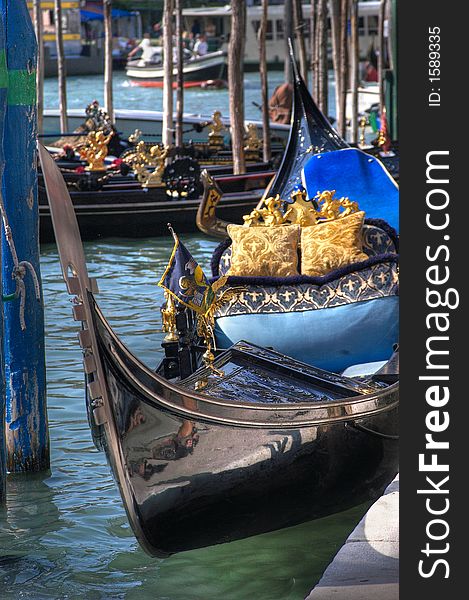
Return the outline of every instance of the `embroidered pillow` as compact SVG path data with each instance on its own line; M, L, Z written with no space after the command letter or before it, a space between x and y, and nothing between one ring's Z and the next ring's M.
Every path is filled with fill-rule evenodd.
M298 275L298 247L300 235L300 227L296 225L288 225L264 227L248 227L230 224L227 229L232 241L232 250L231 265L227 274L239 276L255 276L280 277Z
M354 262L366 260L368 256L362 251L362 231L365 214L362 210L342 218L302 228L301 233L301 274L311 276L322 276L331 271Z

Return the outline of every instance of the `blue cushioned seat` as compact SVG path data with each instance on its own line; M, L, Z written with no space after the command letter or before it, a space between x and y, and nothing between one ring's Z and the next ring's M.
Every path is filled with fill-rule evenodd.
M358 203L360 210L364 211L367 217L386 220L394 229L399 232L399 193L397 184L379 160L355 148L345 149L313 155L303 168L302 179L309 198L313 198L318 192L336 190L335 198L346 197Z

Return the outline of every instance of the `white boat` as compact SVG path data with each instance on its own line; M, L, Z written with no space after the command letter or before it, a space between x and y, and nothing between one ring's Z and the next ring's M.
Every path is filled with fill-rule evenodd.
M183 62L184 87L190 87L200 85L208 80L220 80L224 78L226 73L226 60L224 51L215 51L202 56L194 56L189 51ZM155 47L155 52L151 61L145 61L141 59L129 61L126 68L126 75L130 79L132 84L147 87L163 87L164 72L161 47ZM173 73L175 78L177 75L177 66L174 66Z
M209 6L183 9L184 28L188 31L192 30L195 21L199 23L200 31L206 33L210 48L219 48L226 49L230 31L231 5L221 6ZM286 46L284 36L284 0L270 1L268 8L268 16L266 40L266 47L267 63L270 68L282 68L286 54ZM360 55L364 58L374 38L378 36L378 18L380 2L373 0L359 2L358 6L359 16L359 33ZM261 19L262 9L260 2L254 1L253 5L247 7L245 42L245 55L244 59L245 69L257 69L259 62L259 51L257 35ZM305 3L302 8L305 24L304 37L308 40L311 27L311 3Z
M116 128L123 138L127 138L138 129L142 132L143 139L150 141L161 141L162 131L163 111L156 111L121 109L115 109ZM184 113L183 120L184 142L190 142L207 141L210 130L209 126L212 122L212 116L205 114L192 114ZM60 132L59 109L45 109L44 114L44 133L43 142L48 144L61 137ZM81 109L67 109L69 130L71 133L86 120L85 108ZM290 129L290 125L270 123L272 140L286 144ZM222 123L226 126L223 132L225 143L229 143L230 139L229 131L230 125L229 118L221 117ZM263 126L261 120L246 120L246 125L252 123L261 131Z

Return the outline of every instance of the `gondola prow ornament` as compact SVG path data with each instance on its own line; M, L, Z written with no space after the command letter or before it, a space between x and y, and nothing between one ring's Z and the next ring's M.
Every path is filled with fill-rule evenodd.
M206 350L202 357L207 368L215 375L223 377L224 373L213 365L215 357L212 351L212 343L214 346L214 312L234 294L240 293L238 288L226 290L220 295L216 295L226 282L227 277L222 277L212 284L209 283L201 267L175 233L170 224L167 225L175 241L174 247L168 264L158 285L164 289L169 297L173 298L179 303L189 308L195 312L197 317L197 334L203 339L206 346ZM196 389L203 389L209 382L205 379L201 379L196 384Z

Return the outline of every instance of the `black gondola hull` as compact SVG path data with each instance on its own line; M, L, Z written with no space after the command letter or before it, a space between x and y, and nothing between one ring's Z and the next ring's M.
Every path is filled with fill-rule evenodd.
M110 444L103 428L102 441L112 468L117 456L121 457L127 489L127 509L136 534L146 551L156 557L230 541L290 526L340 511L379 496L398 471L398 385L377 393L380 401L353 408L338 404L311 412L311 418L319 420L318 424L307 426L296 425L309 411L300 404L290 406L291 412L280 417L278 423L254 425L260 418L246 415L246 425L235 423L236 417L228 405L221 416L206 411L202 419L196 415L204 409L191 399L166 390L132 358L97 312L94 319L109 399L115 420L115 441ZM190 419L197 442L190 451L177 445L177 433ZM248 397L250 384L246 382L246 394L238 387L239 398ZM164 406L156 399L164 395L173 406ZM188 414L180 415L178 405L186 406ZM375 434L356 428L357 423Z

